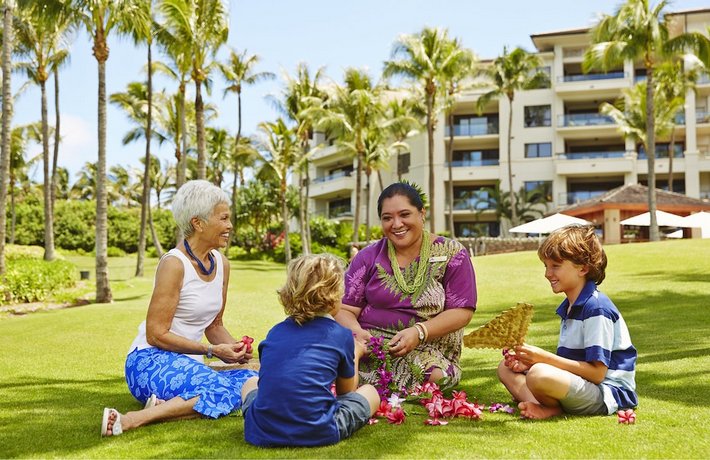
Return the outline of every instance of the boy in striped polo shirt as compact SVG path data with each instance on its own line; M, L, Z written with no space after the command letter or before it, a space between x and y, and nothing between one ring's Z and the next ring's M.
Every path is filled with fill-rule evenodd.
M523 418L542 419L562 414L602 415L637 406L638 400L635 390L635 367L637 352L631 342L627 327L619 311L609 298L596 289L605 277L607 258L592 226L571 225L558 230L549 235L538 250L538 255L545 267L545 275L554 293L564 293L566 298L556 310L561 319L561 328L556 355L526 343L509 352L498 368L498 377L517 402Z

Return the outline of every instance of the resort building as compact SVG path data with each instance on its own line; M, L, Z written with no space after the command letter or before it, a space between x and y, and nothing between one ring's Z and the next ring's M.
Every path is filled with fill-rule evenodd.
M605 102L613 103L622 96L622 91L646 76L642 63L628 61L618 68L605 72L583 73L582 66L583 55L590 43L589 29L573 29L532 35L531 39L550 79L550 86L516 93L513 105L511 160L514 189L543 190L547 200L546 213L605 194L620 186L640 183L646 185L648 175L646 154L640 146L625 138L612 119L599 113L599 106ZM477 111L477 100L486 90L480 89L463 94L455 104L453 125L448 127L445 115L440 115L434 139L435 219L437 232L448 231L446 215L449 203L453 204L455 233L457 237L478 236L497 236L506 230L507 220L499 221L488 197L489 188L508 190L507 150L509 106L507 98L494 101L481 112ZM657 137L656 156L656 187L667 189L669 180L669 157L672 153L673 191L707 202L710 197L710 78L704 73L694 91L687 92L684 110L678 115L673 135ZM339 153L334 145L318 149L313 158L310 174L310 211L337 219L352 219L355 202L355 164L353 158ZM408 140L412 150L391 159L389 169L380 172L384 186L400 178L416 182L427 192L429 169L426 132ZM710 24L710 9L671 13L672 33L691 31L706 33ZM378 222L375 202L380 191L377 174L370 175L370 221L374 226ZM448 170L446 155L450 130L453 130L453 196L447 196ZM360 222L365 223L365 202L364 198ZM324 141L323 136L316 133L315 143ZM363 173L363 189L368 181ZM602 230L604 222L595 222ZM673 139L673 153L668 151Z

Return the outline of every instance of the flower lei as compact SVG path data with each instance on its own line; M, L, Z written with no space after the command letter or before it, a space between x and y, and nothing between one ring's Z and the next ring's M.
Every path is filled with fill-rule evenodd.
M388 352L389 343L384 341L384 337L371 336L369 344L370 354L370 360L377 369L378 381L375 385L381 400L386 400L394 392L399 391L393 379L393 375L391 371L391 358Z
M403 275L398 263L394 246L389 239L387 243L388 247L388 256L394 277L401 291L405 294L414 294L424 283L428 266L428 262L431 252L430 235L428 231L423 231L418 265L416 274L414 279L412 285L408 285Z

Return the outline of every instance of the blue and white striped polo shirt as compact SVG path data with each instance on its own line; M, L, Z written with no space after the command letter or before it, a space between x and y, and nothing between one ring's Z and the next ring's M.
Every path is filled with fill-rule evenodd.
M562 357L578 361L594 362L600 360L608 369L602 387L604 395L604 401L610 415L620 409L637 407L638 400L635 390L635 367L637 352L632 344L627 327L618 309L606 295L598 291L594 281L588 281L567 315L569 302L566 298L557 309L557 313L562 319L557 354Z

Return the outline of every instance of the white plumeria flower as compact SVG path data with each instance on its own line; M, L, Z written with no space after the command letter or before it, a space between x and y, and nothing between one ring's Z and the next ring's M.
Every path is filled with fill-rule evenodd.
M393 410L394 409L402 406L400 404L406 400L404 398L400 398L398 394L393 393L387 400Z

